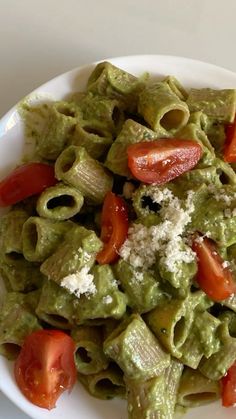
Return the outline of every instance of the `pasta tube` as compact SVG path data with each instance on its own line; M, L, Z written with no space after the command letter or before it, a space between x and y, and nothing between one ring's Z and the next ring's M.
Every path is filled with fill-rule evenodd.
M138 380L130 379L125 377L125 381L127 392L128 414L128 419L160 419L164 418L165 410L164 401L165 385L164 374L154 377L148 380Z
M208 88L204 88L202 89L191 89L188 96L187 103L191 112L198 111L202 111L208 116L215 121L218 121L224 123L232 123L234 119L235 115L236 105L236 90L232 89L215 90Z
M47 108L47 116L44 124L44 128L38 140L36 149L38 154L43 158L49 160L55 160L66 146L68 139L74 128L76 124L77 112L75 106L66 102L61 101L49 105Z
M28 217L28 215L26 211L20 209L18 210L13 210L8 213L1 218L0 231L0 252L4 254L8 254L10 258L10 256L18 253L22 255L22 229L24 224Z
M140 94L139 98L138 109L139 113L143 116L145 120L154 131L160 136L170 137L187 124L190 115L188 107L185 102L181 101L178 96L174 94L167 82L158 82L153 84L146 86Z
M82 326L72 330L71 335L76 345L75 359L76 367L78 372L85 375L96 374L103 370L107 369L109 362L103 351L103 340L102 331L101 327L94 327Z
M170 356L161 347L159 343L140 316L133 314L114 330L104 343L104 350L105 354L114 360L120 367L128 378L140 380L144 379L146 380L162 373L169 364L170 362Z
M98 159L104 156L104 155L112 144L112 135L109 131L105 130L103 125L99 122L95 121L83 121L78 123L77 124L73 134L70 140L70 145L80 146L84 147L90 156L95 159Z
M60 183L55 186L48 188L44 191L43 191L38 199L36 207L38 214L42 217L48 218L54 220L60 221L68 219L79 213L83 205L84 201L83 195L81 194L79 190L73 187Z
M56 161L55 168L56 177L60 180L80 190L81 194L92 203L97 204L101 204L105 197L106 193L112 189L113 181L112 177L103 167L99 162L90 157L85 148L77 146L70 146L63 151Z
M212 380L218 380L223 377L234 362L236 358L235 353L236 355L236 339L230 336L229 331L229 327L227 322L222 323L219 335L222 341L222 345L219 351L214 354L207 359L203 358L200 363L199 368L200 371L203 375Z
M125 294L118 289L118 285L114 277L112 269L109 265L96 265L91 269L91 273L96 291L93 295L81 295L77 305L77 308L75 314L75 318L78 323L79 324L89 319L100 319L110 318L119 319L123 317L126 311L127 298Z
M102 244L100 240L92 230L88 230L81 226L76 226L67 233L64 240L52 255L44 261L40 268L41 272L49 278L60 284L61 284L64 278L72 274L76 274L86 267L89 270L92 266L94 264L97 252L102 249Z
M85 132L90 132L90 130L88 129L92 123L91 134L93 131L93 126L95 131L94 133L102 136L100 137L106 137L109 133L111 138L111 135L116 133L119 130L124 119L124 114L122 106L118 100L109 98L105 96L96 95L89 91L90 92L84 93L78 93L73 95L71 99L76 104L79 109L82 116L81 125L85 127ZM96 133L96 126L98 130Z
M9 291L24 292L28 292L41 287L43 279L43 275L40 273L38 265L34 263L34 264L24 259L23 255L16 253L12 253L1 256L0 261L0 272L3 279L6 284Z
M38 304L36 308L36 313L39 319L43 320L44 322L57 328L66 329L71 329L74 325L74 319L73 315L74 311L75 297L70 294L63 288L58 285L53 281L45 280L42 288Z
M78 377L79 381L83 384L87 391L93 396L100 399L111 399L115 397L125 398L125 387L122 373L116 365L111 364L106 370L101 371L97 374L85 375L79 374Z
M169 419L173 418L177 396L180 378L183 370L183 365L177 361L172 360L170 366L166 369L162 375L144 381L125 378L125 381L127 389L128 413L129 419L163 419L167 418Z
M116 265L114 266L114 270L122 288L128 297L128 305L133 308L135 312L143 313L147 312L151 310L159 303L165 299L163 292L159 289L159 285L157 279L149 272L141 272L134 268L126 262L124 260L120 259Z
M0 353L7 357L9 359L15 359L19 353L20 348L22 345L26 336L32 332L41 328L41 327L30 305L27 301L27 295L19 293L12 292L8 293L1 308L0 325Z
M197 370L193 370L186 367L181 378L180 383L178 394L178 404L179 404L185 407L195 407L203 405L208 404L220 398L220 384L218 381L214 381L204 376Z
M28 218L23 227L22 235L23 247L23 252L24 256L28 261L37 262L42 262L52 254L56 249L63 239L67 231L71 229L74 223L68 222L59 222L35 216Z
M193 309L188 297L183 300L177 300L173 299L157 307L146 315L147 322L150 328L163 345L171 354L177 358L180 358L182 354L181 348L188 336L193 320Z
M108 62L100 62L95 68L88 79L87 90L92 93L110 98L114 98L120 101L127 110L131 111L135 111L137 104L138 94L143 87L143 82L139 81L136 77L123 70L120 69Z

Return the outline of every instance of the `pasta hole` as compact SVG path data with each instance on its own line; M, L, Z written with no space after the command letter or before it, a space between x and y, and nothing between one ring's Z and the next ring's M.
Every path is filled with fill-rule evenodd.
M76 155L74 150L69 150L65 156L64 162L63 163L61 167L61 170L65 173L69 171L73 166L76 160Z
M170 111L163 115L163 116L160 121L160 125L166 130L176 129L180 127L183 121L184 117L184 113L180 110L170 110Z
M12 252L7 253L6 255L6 259L10 261L14 261L23 260L24 258L22 254L17 252L12 251Z
M154 202L151 198L152 197L145 195L147 196L143 196L141 200L141 204L143 209L146 209L155 213L156 213L161 209L161 205L158 203Z
M115 384L109 379L108 378L104 378L96 382L96 389L99 390L104 391L102 392L108 393L108 394L113 392L115 388L120 387Z
M115 127L116 126L119 124L121 117L121 112L119 108L117 107L119 106L115 106L112 113L112 119L114 123Z
M189 402L205 401L210 400L216 397L216 393L212 392L199 392L201 393L190 394L185 396L184 399L185 400Z
M38 234L37 227L35 223L32 222L28 224L27 227L28 243L30 243L30 247L33 249L35 249L37 245L38 241Z
M70 164L69 163L65 164L62 168L62 169L64 173L69 171L73 165L74 164Z
M219 178L222 184L225 185L229 184L230 182L230 180L226 173L219 169L217 170L217 174L219 174Z
M19 345L12 343L4 343L3 345L2 343L3 352L9 359L13 359L17 358L20 352L21 348Z
M83 126L83 130L88 133L91 134L96 135L100 137L104 137L104 134L101 129L100 131L99 128L90 126Z
M97 66L96 67L92 73L89 79L89 85L97 81L102 74L105 68L105 64L101 64Z
M63 105L65 106L61 105L57 107L57 111L63 115L66 116L75 117L75 113L70 107Z
M89 364L92 360L90 356L88 355L88 351L83 347L79 347L76 352L76 357L77 357L84 363L85 363Z
M176 324L174 330L174 344L176 347L180 346L183 342L184 332L186 325L186 321L185 317L181 317L177 323Z
M44 319L49 325L56 326L60 327L64 329L70 329L69 323L68 323L67 319L62 316L54 314L47 314Z
M70 208L74 207L75 203L74 197L70 195L65 195L67 194L59 196L58 196L51 199L47 202L47 208L48 210L52 210L59 207L66 207Z

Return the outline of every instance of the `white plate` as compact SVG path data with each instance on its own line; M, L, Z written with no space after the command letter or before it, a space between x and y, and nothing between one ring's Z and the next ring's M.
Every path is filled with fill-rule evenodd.
M64 394L59 400L56 408L50 412L36 407L27 401L22 395L16 386L12 372L12 364L0 356L0 390L21 409L34 419L111 419L127 419L126 403L118 400L104 402L90 397L78 383L70 395ZM133 56L109 59L115 65L136 75L140 75L147 71L153 76L158 76L174 75L187 87L236 88L236 74L219 67L201 62L178 57L151 55ZM0 178L4 176L19 160L22 154L24 139L23 125L16 105L0 120ZM87 78L95 64L75 69L55 78L37 89L31 94L33 98L44 98L61 99L70 92L84 89ZM202 417L214 417L214 419L234 419L236 412L234 408L226 409L222 408L218 402L207 406L195 409L190 409L184 417L186 419L198 419Z

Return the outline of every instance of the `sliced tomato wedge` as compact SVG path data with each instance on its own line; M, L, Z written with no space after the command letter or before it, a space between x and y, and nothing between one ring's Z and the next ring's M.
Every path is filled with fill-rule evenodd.
M96 259L99 264L103 264L114 263L119 257L119 250L126 239L128 232L128 214L127 207L124 200L120 197L116 196L113 192L108 192L105 198L102 211L101 225L101 240L103 241L104 245L103 249L98 253Z
M223 260L217 251L216 245L209 238L199 236L194 239L192 247L197 256L198 260L198 266L197 281L201 289L214 301L221 301L227 298L232 294L236 293L236 288L235 283L233 279L232 274L228 267L224 267Z
M35 162L23 165L15 169L4 179L0 183L0 207L4 207L15 204L26 198L40 193L46 188L54 185L57 181L54 175L54 168L48 164L40 163Z
M37 406L51 410L55 405L58 398L66 389L71 390L76 380L76 369L74 361L74 357L75 345L70 336L63 332L58 330L40 330L34 332L27 337L24 343L20 353L16 361L14 370L16 381L20 389L27 399Z
M228 370L226 375L221 379L222 389L221 398L222 396L222 404L224 407L228 407L233 406L236 402L236 361Z
M233 123L226 126L225 131L226 138L225 143L224 153L223 156L225 161L229 163L235 163L236 161L236 117Z
M192 140L170 139L160 139L155 141L145 142L141 142L131 145L127 148L128 158L128 166L133 176L142 182L149 184L163 184L177 177L193 168L198 162L202 154L202 148L198 143Z

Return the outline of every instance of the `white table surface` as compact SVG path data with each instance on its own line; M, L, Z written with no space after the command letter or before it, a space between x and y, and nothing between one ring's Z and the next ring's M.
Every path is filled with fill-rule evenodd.
M94 61L109 57L137 54L164 54L184 56L210 62L227 68L236 72L236 58L234 45L236 32L235 18L236 14L236 0L151 0L39 0L0 0L0 117L21 98L38 86L51 78L72 68ZM26 419L28 418L0 393L0 419Z

